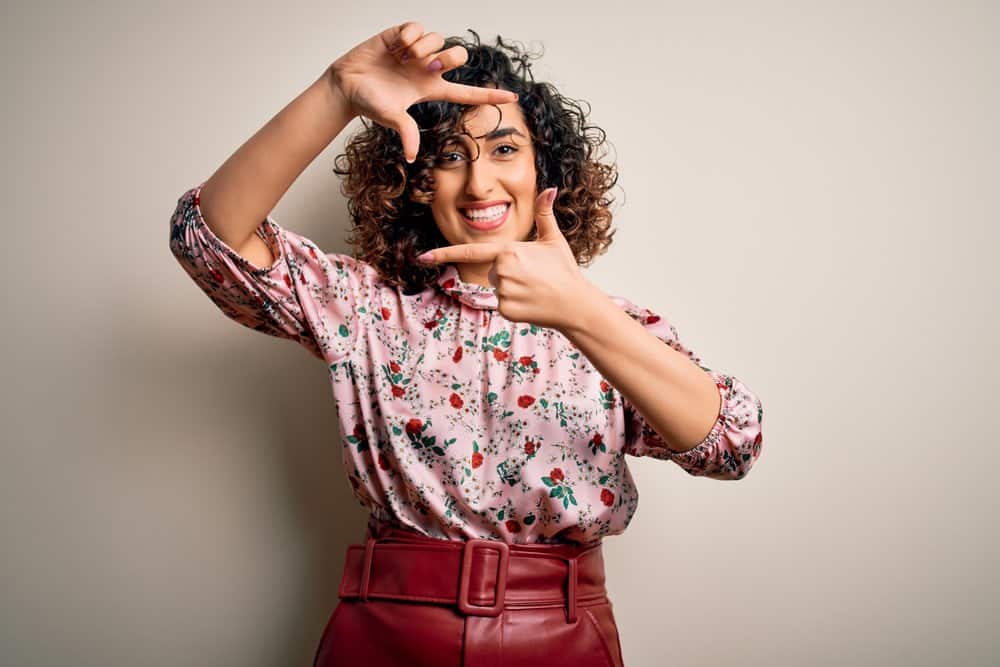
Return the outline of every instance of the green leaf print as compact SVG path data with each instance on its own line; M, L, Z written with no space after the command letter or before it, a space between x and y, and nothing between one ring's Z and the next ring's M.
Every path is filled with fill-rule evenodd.
M557 486L550 490L550 497L558 498L563 496L564 492L564 487L560 486Z

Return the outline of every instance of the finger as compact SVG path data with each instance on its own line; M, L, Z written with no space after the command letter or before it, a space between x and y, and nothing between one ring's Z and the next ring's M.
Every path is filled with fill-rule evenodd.
M553 211L553 202L558 192L558 188L548 188L539 194L535 201L535 219L537 231L537 240L545 240L559 238L563 236Z
M412 60L418 60L432 54L443 46L445 39L440 33L434 32L430 32L425 34L410 45L401 50L398 54L402 63Z
M468 51L462 45L455 45L434 55L437 56L424 64L429 66L434 60L439 60L442 66L440 69L433 69L430 71L444 72L464 65L468 59Z
M399 114L388 119L391 123L391 127L399 133L402 145L404 157L407 162L411 163L415 160L419 147L419 128L415 120L406 112L404 111Z
M479 243L461 244L435 249L417 257L423 262L433 264L449 262L469 263L493 261L502 250L504 244L483 242Z
M409 21L389 28L379 34L387 50L391 52L395 52L407 47L422 35L424 31L422 26L419 22L413 21Z
M517 94L512 91L486 87L473 86L442 81L443 85L437 93L435 98L467 105L500 104L515 102L518 98Z

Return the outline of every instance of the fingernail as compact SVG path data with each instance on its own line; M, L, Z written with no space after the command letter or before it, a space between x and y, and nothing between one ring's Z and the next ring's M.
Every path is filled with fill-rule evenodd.
M547 197L547 203L550 207L552 205L556 197L558 192L558 188L553 188L550 192Z
M415 258L419 261L425 262L431 260L434 254L430 251L428 251L419 255Z
M442 69L443 65L437 58L428 65L428 70L433 72Z

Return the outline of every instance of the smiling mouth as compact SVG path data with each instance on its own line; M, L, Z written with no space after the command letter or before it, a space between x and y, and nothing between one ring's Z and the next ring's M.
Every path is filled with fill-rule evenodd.
M510 203L477 210L475 211L475 217L471 217L467 214L472 211L468 209L459 209L461 216L467 225L475 229L484 231L494 229L499 227L506 221L511 207Z

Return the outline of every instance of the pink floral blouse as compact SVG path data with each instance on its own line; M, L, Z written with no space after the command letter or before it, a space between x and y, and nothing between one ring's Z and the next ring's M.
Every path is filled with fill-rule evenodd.
M703 442L688 452L674 453L620 393L604 379L584 355L557 330L507 320L498 312L495 289L461 281L454 265L447 264L437 284L411 296L381 280L371 266L344 254L324 253L311 240L281 227L269 215L256 230L277 257L270 267L256 267L220 240L204 222L199 205L200 184L182 195L170 222L170 249L183 268L227 317L257 331L298 342L328 367L341 426L343 460L355 497L374 515L433 537L448 539L486 538L518 543L571 541L585 543L624 531L637 509L638 495L624 454L674 461L691 475L724 480L743 479L761 453L762 402L737 378L702 367L699 358L679 341L676 329L665 319L620 297L610 297L655 336L693 360L714 378L723 402L717 421Z

